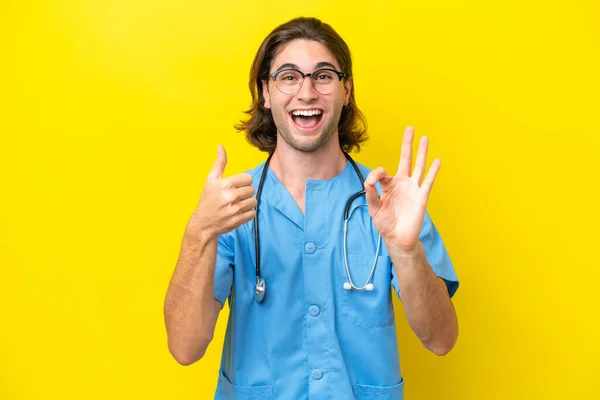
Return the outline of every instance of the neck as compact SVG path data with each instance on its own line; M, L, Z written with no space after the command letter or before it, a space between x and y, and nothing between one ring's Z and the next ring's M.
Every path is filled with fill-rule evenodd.
M340 174L346 166L347 160L342 151L337 140L331 140L324 146L312 152L304 152L296 150L279 140L277 147L270 162L270 166L273 172L282 183L291 191L304 191L307 180L328 180Z

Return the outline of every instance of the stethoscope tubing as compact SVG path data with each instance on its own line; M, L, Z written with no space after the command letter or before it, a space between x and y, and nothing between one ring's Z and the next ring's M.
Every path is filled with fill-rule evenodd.
M345 269L349 282L344 284L344 289L361 291L364 290L373 290L373 284L370 283L377 263L381 241L381 235L379 235L376 252L369 276L365 284L361 287L357 287L352 280L348 264L347 255L347 228L348 222L354 210L359 207L367 205L359 205L350 210L353 201L360 196L366 193L364 189L350 197L346 203L343 218L344 222L343 233L343 249ZM272 152L265 162L259 183L256 197L257 201L256 212L254 219L256 275L255 297L258 302L262 301L264 297L266 289L266 285L265 280L261 278L260 272L260 250L259 227L258 221L259 217L259 204L265 179L269 164L273 154ZM364 187L364 178L357 165L347 152L343 153L354 169L361 183L361 187Z

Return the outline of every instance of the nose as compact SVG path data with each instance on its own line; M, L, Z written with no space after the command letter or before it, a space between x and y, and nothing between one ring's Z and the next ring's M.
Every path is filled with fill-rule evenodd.
M299 100L303 100L305 102L309 102L317 98L319 94L315 89L311 77L305 77L302 85L299 91L296 95Z

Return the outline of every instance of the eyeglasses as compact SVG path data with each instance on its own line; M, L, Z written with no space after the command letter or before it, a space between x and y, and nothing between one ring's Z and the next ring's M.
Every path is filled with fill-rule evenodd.
M295 69L285 69L271 73L269 76L273 79L279 91L284 94L289 95L293 95L299 92L303 84L305 77L310 77L314 88L319 93L325 95L333 93L336 89L340 81L349 75L330 68L323 68L307 74Z

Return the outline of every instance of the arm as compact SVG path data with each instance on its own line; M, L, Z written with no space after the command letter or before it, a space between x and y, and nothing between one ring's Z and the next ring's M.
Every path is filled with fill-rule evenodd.
M221 305L214 297L214 278L218 237L202 236L198 237L187 232L184 236L180 255L170 282L165 301L164 308L165 323L167 330L169 351L178 362L183 365L189 365L201 359L213 337L216 323Z
M175 359L182 365L189 365L201 359L213 337L215 327L221 304L214 297L214 284L219 236L230 231L251 220L255 215L256 200L253 196L252 177L248 174L240 174L227 178L222 178L227 159L225 150L219 145L219 154L212 169L207 178L198 206L189 221L185 231L179 257L166 296L164 306L164 314L169 350Z
M392 245L387 245L398 277L399 289L409 325L426 348L438 355L445 355L451 350L456 342L458 334L458 323L456 313L448 293L447 286L443 279L437 277L428 263L420 241L413 252L407 252Z
M444 282L437 278L427 261L423 246L419 239L422 229L428 200L436 176L441 166L439 158L434 160L425 177L425 168L428 145L428 139L424 136L420 141L414 171L410 174L412 162L412 148L414 132L412 127L408 127L404 134L398 171L395 176L390 176L382 167L372 171L365 182L365 191L370 214L378 231L385 242L393 262L398 279L401 296L409 323L418 337L428 349L439 355L447 354L453 347L457 337L458 331L456 314ZM378 181L381 185L382 195L380 199L375 185Z

